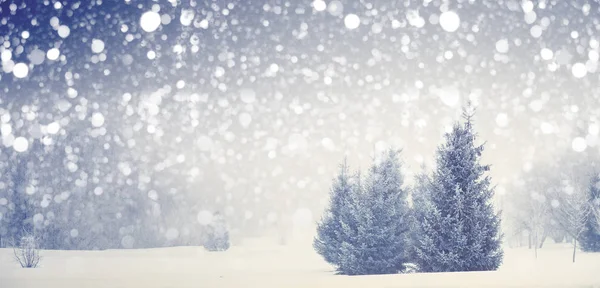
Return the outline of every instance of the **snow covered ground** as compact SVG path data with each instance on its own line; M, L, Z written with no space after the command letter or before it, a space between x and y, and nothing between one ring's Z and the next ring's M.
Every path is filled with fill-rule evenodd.
M303 248L294 247L253 245L244 247L232 247L228 252L206 252L201 248L187 247L141 250L73 251L43 251L42 267L35 269L21 269L12 259L12 250L0 248L0 288L83 288L108 287L112 288L191 287L274 287L278 288L299 287L370 287L567 287L600 287L600 254L587 254L579 252L576 264L571 263L571 251L569 245L549 245L539 251L538 260L534 258L533 250L521 249L506 249L505 262L499 271L493 272L394 275L352 277L335 275L330 267L308 246Z

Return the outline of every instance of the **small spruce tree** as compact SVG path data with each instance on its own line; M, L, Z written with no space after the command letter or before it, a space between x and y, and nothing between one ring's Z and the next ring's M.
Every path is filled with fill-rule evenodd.
M399 151L390 150L382 156L381 161L372 165L366 178L363 188L359 188L360 193L355 193L357 201L352 201L354 205L350 206L354 213L347 216L352 225L345 225L347 221L343 221L345 229L346 240L342 244L338 269L340 273L352 275L389 274L405 271L407 259L407 243L409 227L409 209L407 203L407 194L403 187L403 178L400 171Z
M361 260L355 253L357 247L361 245L361 240L359 237L359 230L361 210L364 192L362 181L362 176L359 170L353 177L353 184L350 193L343 200L343 208L339 214L340 231L338 233L340 241L337 262L335 265L339 274L354 275L360 274Z
M361 241L361 245L357 251L361 260L362 266L358 274L389 274L404 271L407 260L407 245L409 226L409 208L407 202L407 191L402 187L404 180L400 170L401 166L399 156L400 151L390 150L383 156L380 163L373 164L370 170L365 184L363 205L360 206L364 212L359 214L359 232L358 236Z
M428 194L428 190L431 184L431 178L427 173L423 166L423 171L415 176L415 182L411 190L412 209L410 210L410 214L409 249L409 256L412 262L416 262L417 257L418 257L416 248L420 245L422 230L420 226L425 219L427 211L427 205L431 203L427 199Z
M598 176L593 177L588 190L588 199L591 210L592 211L587 218L585 225L585 229L581 236L580 242L582 250L586 252L600 252L600 219L597 219L598 213L592 213L600 210L600 175L596 175Z
M218 212L213 215L213 222L207 228L207 237L204 244L205 249L209 251L224 251L229 249L230 245L229 238L229 234L226 223L224 217Z
M484 146L475 145L476 136L472 126L472 115L467 111L463 115L466 121L463 125L455 124L451 132L445 135L446 143L438 148L436 161L437 165L430 182L420 186L421 191L417 191L417 200L414 204L415 212L417 241L413 241L414 247L413 260L422 272L477 271L496 270L502 262L503 254L501 247L500 218L491 205L494 190L490 186L490 176L484 176L490 167L479 163Z

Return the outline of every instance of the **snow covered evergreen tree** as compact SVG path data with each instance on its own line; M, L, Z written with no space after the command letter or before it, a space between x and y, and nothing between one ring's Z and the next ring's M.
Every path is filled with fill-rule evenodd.
M358 197L359 201L355 208L355 227L349 226L349 231L354 233L348 237L349 241L343 243L340 256L342 261L339 269L341 273L352 275L387 274L397 273L405 270L405 265L407 261L407 251L409 224L409 208L407 204L407 194L403 187L403 178L400 171L399 151L389 150L378 163L374 163L370 169L366 179L361 193Z
M329 263L337 266L340 262L339 256L344 234L342 230L342 223L341 218L345 216L341 214L354 213L350 209L350 198L354 188L353 182L346 160L340 165L338 175L334 180L330 192L330 197L329 206L317 227L317 234L313 242L314 249Z
M349 194L344 197L342 203L343 207L339 213L338 217L340 230L337 234L339 238L339 249L337 259L337 263L333 263L339 274L353 275L360 274L359 272L361 265L361 259L354 254L355 248L360 246L359 229L361 218L361 205L364 205L363 199L364 189L362 182L362 176L359 170L351 179L351 189Z
M445 135L446 142L437 151L436 168L431 177L431 181L420 187L415 205L416 226L418 238L415 244L414 260L422 272L485 271L498 269L504 255L501 248L500 217L494 210L491 201L494 192L490 185L490 177L485 175L490 166L479 164L484 145L479 146L475 144L476 137L472 125L472 114L466 110L463 114L465 121L464 125L455 124L451 132Z
M585 229L581 236L581 240L580 241L582 250L586 252L600 252L600 222L598 218L597 220L598 213L593 213L600 210L600 175L596 175L598 176L593 177L588 190L589 196L588 194L589 199L588 199L590 207L592 213L587 217L585 224Z
M409 241L409 256L412 262L416 262L415 260L418 256L416 247L419 247L421 238L421 221L425 219L425 213L427 212L426 205L429 204L427 196L428 194L428 190L431 184L431 178L429 174L428 175L424 168L423 171L415 176L415 182L411 190L412 205L410 221Z
M409 210L406 199L407 195L406 191L402 188L403 180L400 170L399 151L391 150L381 156L380 161L371 167L363 185L360 173L350 177L346 161L340 167L340 171L332 187L330 205L326 214L319 224L314 244L316 251L324 257L326 261L335 266L339 274L354 275L381 274L396 273L405 269L407 254L407 239L409 228Z

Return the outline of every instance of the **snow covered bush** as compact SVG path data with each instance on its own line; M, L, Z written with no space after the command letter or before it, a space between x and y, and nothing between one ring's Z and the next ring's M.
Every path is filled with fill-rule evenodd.
M13 245L13 251L15 259L21 266L23 268L36 268L38 265L41 258L39 253L38 244L38 239L33 235L28 233L22 236L18 245Z
M404 271L407 260L407 239L409 211L406 199L407 194L403 187L403 178L400 171L399 151L390 150L382 156L379 162L372 165L363 185L360 174L349 179L347 165L343 164L332 188L332 196L329 211L319 224L317 236L314 243L315 249L342 274L351 275L390 274Z
M494 191L490 186L490 177L485 175L490 167L479 163L484 147L475 145L476 137L472 124L472 115L466 111L463 115L465 121L464 125L455 124L451 132L445 135L446 142L437 150L436 169L430 177L423 177L414 196L415 221L413 235L413 260L422 272L485 271L497 269L502 262L503 252L501 247L500 218L491 204Z
M213 217L213 222L207 226L207 231L206 238L204 244L205 249L209 251L223 251L228 250L230 246L229 233L228 229L223 217L219 213L215 213Z

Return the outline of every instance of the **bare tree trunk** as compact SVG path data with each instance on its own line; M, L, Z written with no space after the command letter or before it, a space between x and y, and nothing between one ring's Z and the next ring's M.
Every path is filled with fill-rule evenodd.
M538 233L537 228L534 235L534 245L535 257L537 260L537 252L538 246L537 248L538 238Z
M576 251L577 243L577 239L575 238L573 242L574 243L573 246L573 259L572 257L573 263L575 263Z
M523 237L521 233L518 238L518 247L522 247L523 246L522 243L523 245L522 241L523 243L522 239Z
M543 248L544 243L547 237L547 233L545 231L544 234L543 233L542 238L540 242L539 247L540 249Z
M528 233L528 249L531 249L532 247L532 237L531 233Z

